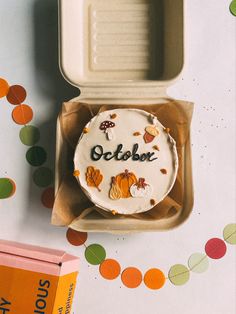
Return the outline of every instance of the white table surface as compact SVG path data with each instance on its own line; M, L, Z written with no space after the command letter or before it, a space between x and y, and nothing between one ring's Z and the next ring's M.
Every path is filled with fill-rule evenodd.
M104 246L108 257L113 257L118 259L122 267L135 266L144 272L150 268L157 267L167 273L170 267L177 263L185 264L192 253L203 252L206 241L213 237L222 237L223 228L228 224L236 221L235 208L235 162L236 48L235 44L236 32L236 18L231 15L228 8L230 0L187 0L186 5L186 61L185 68L179 81L169 89L169 94L175 98L194 101L195 105L194 119L192 125L193 165L195 192L195 203L192 215L181 227L169 232L140 234L121 236L102 234L90 234L87 243L98 243ZM160 291L153 291L146 288L144 284L133 290L126 288L118 279L110 282L103 279L100 275L97 267L89 266L84 257L84 247L73 247L67 243L65 235L67 229L50 226L50 211L42 207L40 200L40 189L32 184L32 171L24 157L27 147L20 142L18 136L20 127L11 120L11 106L4 99L0 99L0 177L8 176L14 179L17 185L17 191L14 197L6 200L0 200L0 238L21 241L64 250L81 257L80 271L73 309L75 314L223 314L234 314L236 310L236 261L235 246L229 246L226 254L221 260L210 260L210 268L204 274L192 274L189 282L185 286L177 287L168 282ZM39 126L41 133L41 143L50 153L49 166L54 157L54 134L56 117L63 100L72 98L77 94L77 90L69 86L60 75L57 63L57 0L0 0L0 75L10 83L23 85L28 92L27 103L32 106L35 116L32 124Z

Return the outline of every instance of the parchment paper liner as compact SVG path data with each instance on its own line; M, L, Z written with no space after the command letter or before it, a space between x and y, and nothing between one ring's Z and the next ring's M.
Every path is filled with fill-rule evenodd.
M185 163L184 158L186 141L189 141L190 126L193 112L193 104L189 102L172 100L161 104L147 105L92 105L72 101L64 103L59 118L60 139L61 143L60 146L64 147L63 152L55 163L60 166L55 170L60 172L56 181L55 194L55 200L52 217L52 224L62 226L69 225L73 228L79 230L85 230L87 226L80 223L87 219L92 221L107 220L108 225L104 231L115 228L112 222L113 227L109 228L109 224L113 221L119 223L126 221L151 221L164 220L166 226L173 226L173 221L177 219L180 215L189 216L182 212L184 207L184 182L183 178L185 169L184 168ZM85 196L73 175L73 163L74 151L80 136L84 127L90 119L98 113L107 110L111 110L117 108L136 108L145 110L157 116L158 120L165 126L171 129L170 133L176 142L179 160L179 167L176 181L172 190L166 198L152 209L144 213L132 215L114 215L97 207ZM98 228L90 226L89 231L103 231ZM135 226L131 226L130 230L136 230ZM130 228L125 224L126 232ZM159 229L166 229L163 226ZM167 223L170 219L172 222Z

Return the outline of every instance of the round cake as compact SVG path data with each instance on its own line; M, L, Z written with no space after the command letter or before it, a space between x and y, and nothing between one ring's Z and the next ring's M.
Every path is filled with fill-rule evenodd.
M126 215L148 211L165 198L171 190L176 179L178 167L178 158L175 140L169 135L170 129L164 126L158 121L157 117L143 110L133 109L116 109L102 112L95 116L85 127L76 147L74 159L75 175L81 187L90 200L98 207L113 213L126 214Z

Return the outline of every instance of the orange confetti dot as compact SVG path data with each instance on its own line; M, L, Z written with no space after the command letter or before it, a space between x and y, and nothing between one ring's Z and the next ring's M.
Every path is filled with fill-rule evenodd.
M17 108L16 106L12 112L12 117L15 123L22 125L24 125L28 123L32 120L33 116L33 112L31 108L27 105L21 104L23 105L18 105Z
M151 198L150 203L153 207L156 203L157 202L153 199L152 200Z
M22 103L25 99L27 94L25 88L19 85L14 85L10 87L8 92L7 97L8 102L14 105L18 105Z
M117 278L119 276L121 269L120 265L116 260L112 259L105 259L100 265L99 270L102 277L108 280L113 280Z
M5 97L8 93L9 89L9 85L8 85L7 81L1 78L0 79L0 98Z
M154 145L153 148L155 150L160 151L160 149L158 145Z
M89 129L85 127L83 130L83 133L87 134L88 132L89 134Z
M161 173L163 174L167 174L167 170L165 169L160 169Z
M67 232L66 236L69 243L75 246L80 246L84 244L86 242L87 238L87 233L85 232L81 232L74 230L70 228L67 231Z
M78 177L80 175L80 171L79 170L75 170L73 173L74 178L75 177Z
M164 285L166 280L165 277L164 273L160 270L154 268L147 271L144 277L144 282L146 286L150 289L156 290L162 288Z
M111 114L110 117L111 119L115 119L117 116L117 114Z
M142 280L142 274L140 270L136 268L132 267L129 267L124 270L121 275L121 279L124 285L129 288L136 288L141 284Z
M42 194L41 199L43 205L47 208L51 209L53 208L54 200L55 200L54 193L54 188L50 187L46 189L45 189Z

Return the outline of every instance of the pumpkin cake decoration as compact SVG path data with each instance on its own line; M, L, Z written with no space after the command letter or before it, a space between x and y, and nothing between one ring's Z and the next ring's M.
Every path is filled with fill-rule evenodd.
M139 181L131 186L130 188L130 192L133 198L134 197L150 197L152 194L152 190L153 192L152 186L146 183L144 178L139 178Z
M133 109L115 109L102 112L95 116L90 121L84 128L89 130L89 132L82 132L75 151L74 160L74 170L79 169L79 174L76 178L82 189L89 199L98 207L104 210L112 213L128 215L148 211L167 196L175 183L178 167L178 158L175 141L166 130L167 128L158 121L157 117L143 110ZM163 169L167 172L163 175ZM156 200L152 202L149 200ZM139 134L140 136L133 135Z
M114 196L114 189L117 190L119 189L120 193L120 197L118 198L128 198L132 196L131 193L130 189L133 185L133 184L137 182L137 178L136 178L135 174L130 172L126 169L123 173L120 174L115 177L112 177L112 186L110 192L110 197L113 199L117 199L111 196Z

